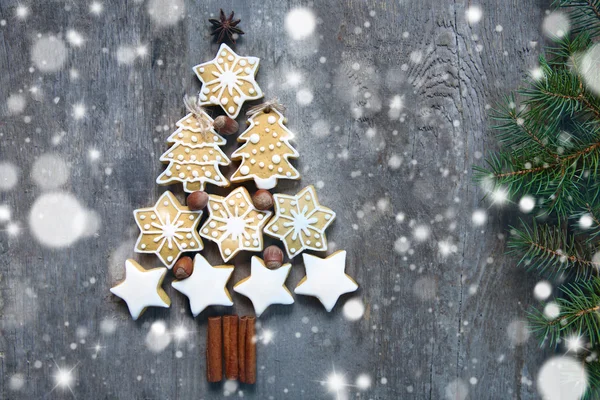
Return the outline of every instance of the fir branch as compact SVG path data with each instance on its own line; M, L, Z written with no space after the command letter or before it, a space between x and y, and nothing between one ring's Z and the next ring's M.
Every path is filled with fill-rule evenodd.
M536 124L531 121L528 114L525 110L517 110L516 102L513 96L507 98L504 105L500 105L492 114L492 118L496 123L494 128L498 133L498 138L503 145L511 148L514 156L517 156L534 152L541 151L546 153L550 160L558 160L559 156L556 152L556 145L551 135L556 127L543 124Z
M572 36L570 35L566 35L558 40L554 45L547 48L546 53L551 56L544 62L553 68L565 68L569 65L567 63L573 55L582 53L589 48L592 43L590 36L587 32L581 32L580 34Z
M572 25L572 32L575 33L586 32L593 37L600 36L600 0L555 0L554 5L561 8L567 8Z
M548 67L543 69L544 75L541 79L533 80L530 86L520 91L520 92L526 99L525 103L532 109L533 113L541 120L559 121L565 118L573 118L576 113L584 113L580 116L583 117L587 114L596 119L600 119L600 103L597 98L586 90L584 85L579 76L575 73L568 69L560 68L550 68L547 62L543 57L540 57L540 64Z
M555 161L549 162L538 153L520 154L517 158L512 151L503 151L496 155L491 155L487 160L488 168L475 167L474 180L483 184L491 189L501 187L508 191L510 197L516 197L519 193L524 192L537 196L550 211L554 211L561 217L566 216L583 206L581 189L588 183L587 175L596 175L597 171L600 166L600 141L582 148L578 142Z
M587 376L588 389L582 400L591 400L600 398L600 362L596 358L595 360L587 362L585 364Z
M600 344L600 317L599 313L600 307L600 277L594 277L591 281L563 286L561 290L565 297L555 299L559 309L559 315L549 319L542 310L536 309L530 312L530 320L532 331L538 335L542 341L547 339L550 344L555 346L572 334L585 335L592 347Z
M512 228L513 233L509 239L508 246L512 252L516 252L522 255L519 264L525 264L528 268L537 270L541 273L550 277L556 277L564 274L573 276L576 281L586 279L593 275L597 275L600 264L594 261L587 247L578 242L574 235L568 233L559 226L553 226L545 224L539 225L534 221L530 227L522 221L521 228Z

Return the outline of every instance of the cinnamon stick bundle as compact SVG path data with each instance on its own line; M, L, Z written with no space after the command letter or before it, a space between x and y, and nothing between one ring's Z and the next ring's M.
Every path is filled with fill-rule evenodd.
M239 376L239 381L246 384L246 336L247 324L248 316L242 316L239 321L238 338L238 354Z
M255 384L256 380L256 354L255 323L256 317L248 317L246 322L245 349L245 363L246 381L243 383L251 384Z
M207 332L206 362L207 368L207 380L210 382L221 382L223 374L222 355L222 319L219 315L217 317L208 317Z
M223 317L223 330L225 369L225 375L227 379L235 380L238 379L238 319L238 315L227 315Z

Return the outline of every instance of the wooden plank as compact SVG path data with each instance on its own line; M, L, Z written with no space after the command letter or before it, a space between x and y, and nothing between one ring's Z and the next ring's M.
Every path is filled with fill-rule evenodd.
M185 1L185 16L173 25L161 26L157 21L170 22L170 13L148 14L150 4L176 4L182 1L102 1L102 11L95 15L87 2L37 2L23 21L16 16L18 1L0 1L0 48L1 92L0 161L13 163L21 170L17 187L0 195L22 230L14 237L0 221L0 315L0 398L73 398L68 389L55 387L58 368L74 369L74 398L175 399L220 399L232 387L252 399L311 399L336 397L321 383L335 370L352 386L361 374L368 374L373 385L363 392L354 386L343 388L340 398L389 399L462 399L461 392L473 399L538 398L532 382L545 355L532 338L516 346L514 331L534 300L531 295L536 278L515 267L515 260L506 256L503 234L509 222L506 209L490 208L485 226L472 225L473 210L487 208L482 191L471 183L471 165L482 163L481 154L497 147L485 109L515 87L536 62L543 8L550 5L536 1L480 1L484 18L470 27L465 18L467 0L447 1L318 1L310 6L317 19L316 34L302 41L291 40L283 26L288 11L306 2ZM107 290L122 278L124 260L132 256L148 268L160 265L155 257L133 255L133 245L137 232L131 210L153 204L163 190L153 183L164 167L158 160L175 123L183 114L182 96L201 88L190 67L212 58L218 46L209 40L207 19L221 8L237 11L246 34L235 47L238 53L262 58L258 81L269 98L278 97L287 107L288 127L296 133L302 182L281 182L277 191L292 193L309 184L316 184L321 202L339 214L328 233L332 248L348 250L347 272L358 281L367 313L356 323L343 318L343 299L329 315L315 299L297 296L295 305L274 307L259 319L258 376L255 387L210 385L206 381L204 350L207 317L228 311L223 308L211 309L193 320L186 299L170 287L170 275L164 286L172 301L171 309L149 309L137 322L132 321L123 302ZM68 192L100 217L99 232L64 249L50 249L37 243L28 224L32 205L45 192L30 178L36 158L52 152L71 167L68 181L55 191ZM57 72L42 73L30 56L39 34L66 40L68 59ZM190 334L155 353L149 350L147 336L154 322L162 320L170 332L182 325ZM249 254L237 256L231 285L249 274ZM287 285L292 289L304 275L301 259L296 259ZM242 315L253 312L248 300L236 294L234 311ZM26 100L25 110L11 113L6 100L15 95ZM214 243L206 243L205 257L212 263L222 263ZM83 46L67 43L69 29L82 34ZM224 150L229 155L238 145L231 139ZM78 104L86 106L83 118L76 118ZM91 149L100 152L97 161L90 158ZM393 100L404 108L389 111ZM179 198L184 199L180 187L173 187Z

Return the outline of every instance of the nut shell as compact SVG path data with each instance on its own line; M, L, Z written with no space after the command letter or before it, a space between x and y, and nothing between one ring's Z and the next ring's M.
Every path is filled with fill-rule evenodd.
M184 256L179 259L173 267L173 271L176 278L180 280L188 278L193 272L193 262L191 258L187 256Z
M262 189L258 189L251 198L255 207L260 210L268 210L272 208L274 204L274 200L272 194L268 190Z
M209 198L207 193L203 191L196 191L187 196L186 203L190 210L194 211L198 211L204 209L208 203Z
M239 124L233 119L225 115L221 115L216 118L213 123L213 126L218 133L225 135L230 135L238 132Z
M266 267L270 269L276 269L282 266L283 260L283 252L278 246L272 245L266 248L263 253L263 257Z

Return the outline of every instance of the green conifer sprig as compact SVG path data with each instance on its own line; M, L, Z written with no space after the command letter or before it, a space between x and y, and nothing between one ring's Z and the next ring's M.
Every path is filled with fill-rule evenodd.
M572 32L576 34L578 33L585 32L593 37L600 36L600 26L596 24L600 18L600 0L556 0L554 3L555 6L568 9L569 14L572 25Z
M549 278L564 278L571 277L576 281L584 280L594 275L598 275L600 264L593 260L592 248L560 225L539 224L534 221L530 226L522 221L521 226L512 228L513 233L509 238L508 246L511 252L520 256L519 264L523 265L532 270L536 270L542 275Z
M554 346L571 335L581 335L585 337L591 347L598 346L600 342L600 320L599 316L600 306L600 277L595 277L588 281L575 284L566 284L561 289L563 296L555 300L559 308L558 316L550 318L541 310L533 310L530 315L531 329L542 341L546 340L549 344Z
M553 300L557 307L540 307L530 311L530 326L542 342L555 346L579 335L585 344L581 351L572 353L586 366L589 388L586 394L587 399L600 398L600 182L598 174L600 166L600 97L587 88L580 66L584 53L600 40L600 0L556 0L553 5L563 9L570 16L571 32L554 43L539 60L539 69L527 80L525 88L508 97L491 115L502 150L487 157L485 167L475 167L475 178L489 194L501 189L512 201L518 201L523 196L532 196L535 200L535 216L512 228L508 244L510 252L518 255L521 264L561 283L565 280L571 281L560 286L560 295Z

